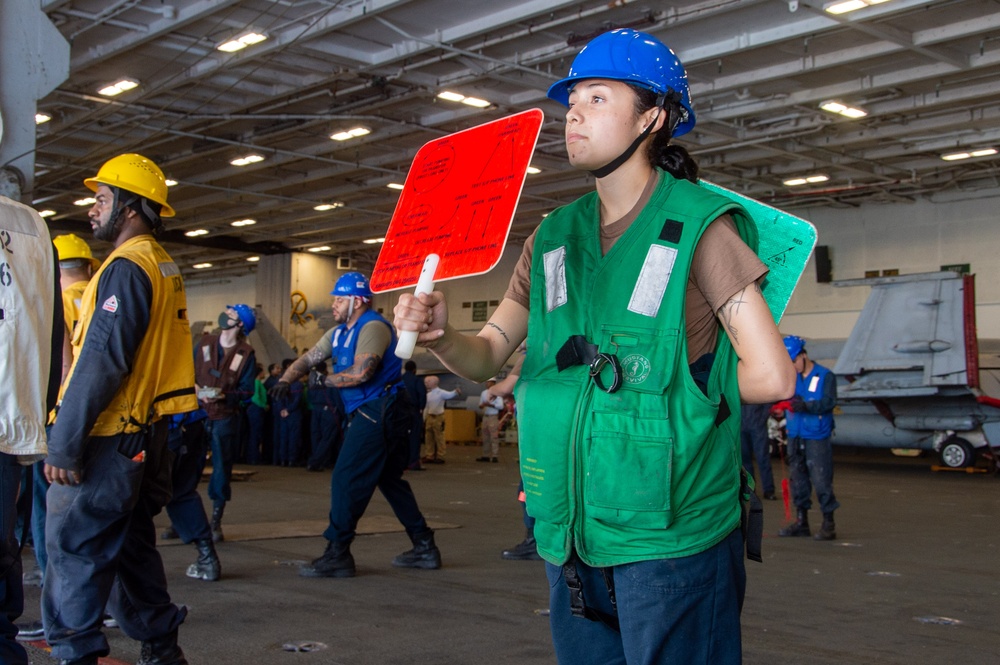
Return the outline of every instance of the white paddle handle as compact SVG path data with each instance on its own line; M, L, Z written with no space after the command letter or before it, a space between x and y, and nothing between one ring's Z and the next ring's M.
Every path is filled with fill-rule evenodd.
M425 259L414 293L415 296L424 293L429 293L433 290L435 273L439 262L439 255L430 253ZM417 331L400 331L394 355L401 359L410 359L414 350L418 335Z

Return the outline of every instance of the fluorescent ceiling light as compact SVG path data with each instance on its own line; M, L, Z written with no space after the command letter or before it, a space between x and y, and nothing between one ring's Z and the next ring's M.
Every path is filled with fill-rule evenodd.
M247 218L249 219L244 219L231 222L231 226L238 227L248 226L256 224L256 220Z
M315 253L327 251L328 251L332 248L329 246L324 246L326 245L322 246L309 248L308 249L307 251Z
M260 260L260 256L251 256L246 258L246 261L251 262L259 262Z
M336 133L331 135L330 138L337 141L345 141L354 138L358 138L370 134L370 129L361 126Z
M400 190L404 189L404 185L397 183L392 182L394 183L389 183L388 182L387 187L391 189Z
M73 201L74 205L81 206L91 206L96 203L96 199L92 197L86 197Z
M834 100L830 100L820 104L821 109L826 111L844 116L853 119L864 117L868 115L868 112L858 107L853 107Z
M529 166L527 169L527 173L530 174L537 174L541 172L541 169L538 168L533 166Z
M442 91L436 97L453 102L458 102L478 108L484 108L490 106L491 102L479 98L463 95L463 94L451 91Z
M35 119L36 125L44 124L44 123L48 122L52 119L51 115L44 113L40 112L35 114Z
M202 229L198 229L194 230L188 231L183 234L188 237L196 237L209 234L208 230Z
M816 175L798 177L785 180L783 182L784 186L793 187L800 186L806 184L815 184L825 182L829 180L829 176L822 174L814 174Z
M169 187L175 186L179 183L175 180L171 179L166 179L165 182L166 186Z
M825 5L824 10L828 13L836 15L852 12L873 5L880 4L889 0L841 0Z
M266 40L268 36L255 32L251 32L220 44L216 48L221 51L229 53L241 50L246 47Z
M941 159L945 161L957 161L977 157L983 157L997 154L997 149L993 148L987 148L968 151L945 154L941 156Z
M206 262L202 263L199 263L192 266L195 269L204 269L212 267L212 263Z
M384 243L385 239L383 236L379 238L374 238L366 239L362 241L365 244L375 244Z
M235 166L245 166L250 164L259 162L264 160L263 156L256 154L252 154L231 160L230 163Z
M38 214L43 218L45 218L53 216L56 214L56 211L50 209L46 209L45 210L41 210Z
M122 80L104 87L97 92L104 96L114 96L135 88L138 86L138 81L131 79L122 79Z
M331 203L325 203L314 206L314 210L323 212L341 207L344 205L342 202L335 202Z

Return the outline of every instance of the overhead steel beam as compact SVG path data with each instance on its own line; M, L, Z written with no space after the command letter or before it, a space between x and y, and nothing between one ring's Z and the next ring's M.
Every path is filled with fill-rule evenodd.
M77 71L100 63L115 56L129 51L144 43L151 41L231 5L237 4L240 0L203 0L180 7L173 18L164 17L149 24L147 32L132 32L119 38L98 45L74 55L71 61L71 71ZM47 12L59 11L67 2L48 2L42 9Z
M20 180L21 198L30 202L34 184L34 171L36 140L36 116L37 102L64 81L69 75L69 45L45 14L40 11L38 0L0 0L0 41L4 53L0 60L0 113L3 117L3 131L0 140L0 168L7 169Z

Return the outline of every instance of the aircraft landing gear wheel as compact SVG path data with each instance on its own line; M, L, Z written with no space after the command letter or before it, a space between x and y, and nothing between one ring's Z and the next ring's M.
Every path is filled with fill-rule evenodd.
M966 440L958 437L950 437L942 446L940 453L940 458L943 465L950 468L960 468L969 467L973 465L975 461L975 451L971 444Z

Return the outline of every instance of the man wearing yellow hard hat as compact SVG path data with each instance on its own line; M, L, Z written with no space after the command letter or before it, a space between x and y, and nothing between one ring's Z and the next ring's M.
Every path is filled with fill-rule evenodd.
M101 265L100 261L94 258L90 247L84 240L74 234L58 235L52 240L57 252L60 285L64 318L64 341L62 347L62 368L60 384L69 371L72 361L72 332L78 318L82 295L93 274ZM46 497L48 485L44 475L44 460L32 465L33 480L32 489L31 530L37 567L35 571L25 574L25 582L33 581L40 585L47 563L45 540ZM23 637L42 637L43 627L40 621L19 625L19 634ZM54 417L54 410L49 417L50 425Z
M64 313L67 332L65 339L63 361L63 379L69 370L72 362L72 349L71 340L74 327L79 318L80 306L83 294L92 276L101 267L101 262L93 256L92 251L86 241L74 234L66 234L55 237L53 241L58 254Z
M128 637L143 641L139 664L187 665L176 633L187 612L170 601L162 562L156 550L153 519L169 497L169 465L166 456L166 416L196 409L191 340L184 287L179 268L153 236L174 212L167 202L167 187L162 171L154 162L138 154L123 154L109 160L84 184L95 193L96 202L88 213L95 238L115 245L82 294L79 318L73 334L73 363L63 384L58 414L50 432L45 474L50 483L46 534L49 557L43 585L42 612L46 638L54 656L74 665L94 665L109 652L109 643L101 631L105 605Z

